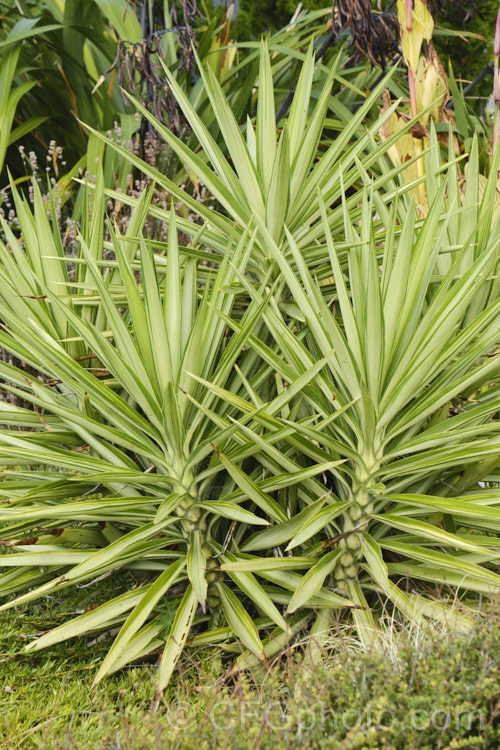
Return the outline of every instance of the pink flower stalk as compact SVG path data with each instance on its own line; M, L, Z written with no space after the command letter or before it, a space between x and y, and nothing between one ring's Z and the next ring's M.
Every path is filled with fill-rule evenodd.
M494 47L494 89L493 93L495 113L494 118L494 125L493 136L492 153L495 154L499 142L500 134L500 93L499 70L500 42L500 1L496 24Z
M413 29L412 24L412 10L413 0L406 0L406 22L407 30L410 34L411 33Z
M412 117L416 117L418 113L414 73L410 66L408 69L408 74L409 88L411 112ZM413 0L406 0L406 23L407 31L410 36L413 31L412 14Z

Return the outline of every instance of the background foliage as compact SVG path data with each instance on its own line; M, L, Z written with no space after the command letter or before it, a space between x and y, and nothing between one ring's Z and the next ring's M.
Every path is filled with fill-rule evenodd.
M241 39L255 38L263 32L279 28L287 23L297 9L297 3L293 0L255 0L240 0L239 9L235 26L237 36ZM302 8L306 10L319 10L326 7L324 0L305 0L302 4Z
M464 11L459 9L455 3L447 0L439 17L439 23L444 29L461 30L480 35L484 39L476 39L472 37L463 40L458 36L437 36L435 41L436 47L443 61L450 59L457 76L462 76L465 81L471 81L485 69L492 61L492 39L491 30L495 24L498 11L498 5L496 0L488 0L479 2L472 5L472 12L464 23ZM490 74L475 87L473 95L486 97L490 96L492 89L492 79Z

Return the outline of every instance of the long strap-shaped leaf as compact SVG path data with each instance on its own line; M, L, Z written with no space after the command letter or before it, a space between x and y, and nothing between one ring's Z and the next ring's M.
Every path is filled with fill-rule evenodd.
M222 609L229 625L235 634L250 651L260 658L264 657L262 641L259 636L257 628L252 619L233 591L225 584L221 582L217 582L216 584L221 603Z
M161 692L166 688L180 656L182 652L193 622L198 604L198 596L190 583L178 607L174 621L168 637L166 645L161 658L157 682L158 691Z
M326 578L334 569L341 552L338 550L334 550L322 557L304 576L300 584L294 593L287 609L291 613L295 611L308 602L321 588Z
M246 572L230 572L229 574L240 590L254 602L273 622L284 631L289 632L289 626L275 605L252 573ZM237 558L232 553L228 552L221 556L221 561L233 561Z
M181 558L170 565L146 590L123 625L100 667L93 684L97 684L106 674L113 670L114 665L118 659L123 658L128 661L126 652L132 638L142 627L157 604L178 578L186 564L185 558Z
M140 602L147 591L147 587L141 587L114 598L102 605L87 612L52 630L48 633L36 639L25 647L25 651L35 651L60 642L68 638L73 638L77 636L105 628L109 628L111 623L115 624L117 620Z

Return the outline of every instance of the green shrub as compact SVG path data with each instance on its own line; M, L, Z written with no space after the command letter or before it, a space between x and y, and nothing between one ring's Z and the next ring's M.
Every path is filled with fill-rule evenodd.
M264 32L272 31L286 26L296 11L298 4L293 0L240 0L239 9L235 26L235 30L239 39L257 38ZM323 0L304 0L301 7L306 10L321 10L329 4Z
M32 405L32 409L0 404L0 463L21 468L5 472L0 510L6 554L0 555L0 594L18 596L2 605L3 610L121 569L137 573L137 586L36 639L31 652L85 633L120 628L95 680L160 649L159 690L165 690L184 648L222 643L228 656L244 651L231 666L233 673L265 661L310 625L314 635L326 630L340 611L369 647L380 643L380 603L421 629L437 621L467 631L472 621L431 596L440 585L479 596L499 591L498 508L500 332L498 212L495 163L487 181L479 174L477 141L470 154L465 189L455 162L444 166L432 127L424 171L428 213L414 207L410 185L398 185L405 165L388 169L387 150L400 134L374 144L383 117L363 131L362 125L388 79L381 81L318 159L336 72L334 67L315 98L312 48L305 57L294 101L277 140L271 60L265 43L260 50L259 95L256 120L242 133L221 87L210 70L203 70L204 84L229 156L221 149L171 73L167 78L200 144L194 152L138 104L196 179L207 186L220 205L212 210L132 154L129 159L206 222L184 219L178 224L193 242L179 246L175 213L150 204L151 192L138 199L126 236L111 230L111 252L105 256L101 233L107 196L99 179L94 187L91 227L80 240L79 258L65 258L39 195L33 215L19 197L16 208L23 221L22 244L2 222L8 244L0 244L0 346L32 370L0 363L5 389ZM169 224L168 246L149 242L141 235L148 212ZM175 608L174 622L165 619L163 605L170 600Z
M437 35L434 41L439 54L443 61L450 59L457 78L461 78L464 82L464 87L476 77L489 64L493 61L493 41L498 10L498 3L494 0L488 0L472 4L472 12L467 22L463 23L464 11L457 8L457 4L447 0L438 20L441 27L458 32L462 30L468 33L479 35L484 38L478 39L471 37L462 38L458 35L445 36ZM474 89L470 96L490 97L493 91L493 70Z
M394 641L383 654L360 653L340 631L331 638L332 652L326 651L320 664L293 655L277 664L261 679L240 681L231 692L211 690L204 708L184 694L179 695L186 712L176 711L176 700L172 699L166 723L171 725L185 718L187 726L164 738L182 748L188 748L195 740L199 747L208 748L223 740L234 746L260 749L276 747L307 748L402 750L409 748L471 748L495 750L500 740L498 720L500 665L500 641L496 615L491 611L490 619L482 623L466 641L447 636L412 642L410 633Z

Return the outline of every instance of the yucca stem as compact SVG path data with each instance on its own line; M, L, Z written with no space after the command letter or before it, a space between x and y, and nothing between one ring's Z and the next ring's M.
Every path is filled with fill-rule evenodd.
M380 468L380 464L376 457L377 452L370 453L354 472L354 482L351 490L350 505L344 517L343 530L350 533L339 541L339 547L342 551L335 568L333 576L339 589L346 590L347 581L356 577L358 568L362 558L361 543L359 535L355 530L359 527L365 525L373 512L373 501L375 497L374 486L372 491L370 487L376 482L376 478Z

